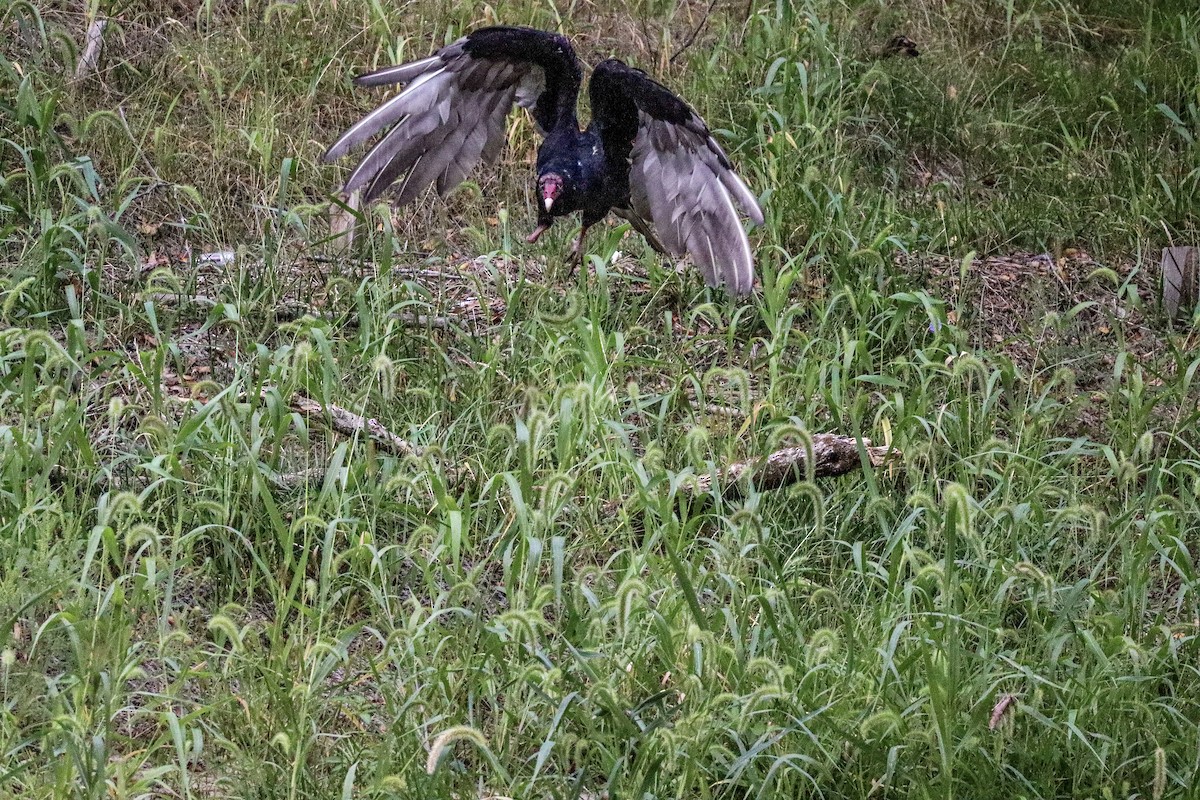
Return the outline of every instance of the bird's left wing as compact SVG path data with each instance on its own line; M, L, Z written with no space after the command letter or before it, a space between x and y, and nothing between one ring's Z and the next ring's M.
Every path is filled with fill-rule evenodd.
M723 285L734 294L746 294L752 289L754 278L753 256L735 204L757 225L763 222L763 213L753 193L739 177L704 122L686 102L641 71L610 58L595 67L589 88L594 123L602 139L611 169L620 169L628 164L630 195L634 213L652 221L663 246L674 255L690 254L710 286Z
M398 203L406 205L434 181L442 194L457 186L481 161L494 162L505 141L504 119L515 104L528 109L542 135L565 120L573 122L582 69L568 40L563 36L529 28L500 26L476 30L426 58L359 76L354 83L361 86L407 84L406 88L351 127L325 152L324 161L333 161L389 127L388 133L374 146L346 180L343 191L362 189L365 201L379 196L391 183L403 180Z

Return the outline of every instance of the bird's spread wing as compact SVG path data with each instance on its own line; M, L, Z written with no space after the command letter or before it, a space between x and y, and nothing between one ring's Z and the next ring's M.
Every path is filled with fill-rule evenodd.
M604 144L606 157L614 170L628 164L631 202L635 213L652 221L663 246L674 255L690 254L711 287L722 284L736 295L750 292L754 279L753 256L735 204L756 224L763 223L763 213L753 193L735 173L727 157L702 120L687 103L641 71L610 58L597 66L592 75L589 92L595 124Z
M407 84L406 88L351 127L325 152L324 161L333 161L390 127L346 180L344 192L362 189L365 201L375 198L396 180L402 184L398 202L402 205L411 201L433 182L443 194L459 184L480 161L494 162L505 141L504 120L514 103L529 110L542 135L565 120L573 122L582 69L568 40L562 36L529 28L493 27L477 30L423 59L359 76L355 82L361 86Z

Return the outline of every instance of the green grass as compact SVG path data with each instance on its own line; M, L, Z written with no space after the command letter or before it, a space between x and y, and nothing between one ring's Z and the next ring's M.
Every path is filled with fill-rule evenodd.
M23 797L679 797L1191 797L1200 763L1200 470L1196 316L1172 328L1154 307L1157 248L1200 241L1200 14L1191 2L718 3L693 45L672 62L709 4L515 4L480 15L471 4L124 2L77 4L0 1L0 796ZM650 70L697 105L764 202L768 223L753 235L763 290L743 303L707 291L613 227L594 236L589 274L566 279L567 225L530 248L533 130L520 119L502 165L444 200L431 197L399 214L370 207L354 258L333 255L327 205L346 165L317 165L324 147L379 95L351 89L351 74L428 49L495 19L567 31L591 64L612 53ZM893 466L727 502L682 491L690 476L828 431L892 442L904 455ZM405 460L292 412L296 393L363 413L424 450ZM111 16L99 75L71 79L87 20L98 9ZM877 57L898 32L918 43L919 59ZM457 322L450 304L469 296L485 303L482 323ZM236 251L232 265L200 264L201 252ZM277 321L279 304L299 303L316 313ZM447 326L412 325L414 315L452 317Z

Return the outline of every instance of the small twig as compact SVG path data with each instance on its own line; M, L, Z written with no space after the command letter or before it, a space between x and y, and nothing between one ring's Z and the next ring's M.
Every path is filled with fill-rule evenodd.
M656 63L659 59L659 54L657 49L649 43L653 41L647 23L647 19L643 16L639 16L638 21L641 29L643 40L643 44L650 56L647 60Z
M389 314L387 318L396 320L409 327L417 327L448 328L460 321L444 316L432 316L423 314L401 313Z
M700 21L690 35L676 52L669 58L669 63L673 64L683 53L693 45L701 30L705 27L712 12L715 7L717 0L711 0Z
M462 281L469 281L470 275L453 269L449 270L430 268L398 266L394 265L386 268L390 275L408 278L423 278L432 279L444 282L449 280ZM320 264L339 264L350 263L360 268L366 267L375 273L379 273L379 266L374 262L354 259L348 256L332 256L317 254L307 254L300 257L304 261Z

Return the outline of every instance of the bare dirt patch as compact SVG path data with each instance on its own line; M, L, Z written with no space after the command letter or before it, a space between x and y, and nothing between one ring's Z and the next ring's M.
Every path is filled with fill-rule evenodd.
M1076 371L1080 388L1098 388L1111 368L1116 352L1123 349L1145 362L1154 362L1181 333L1171 331L1156 307L1157 287L1152 272L1130 260L1113 266L1099 264L1086 251L1070 248L1057 257L1048 253L1020 252L962 260L933 254L905 254L895 261L905 273L921 281L929 293L945 298L954 310L955 322L968 331L975 346L1004 353L1030 372L1069 366Z

